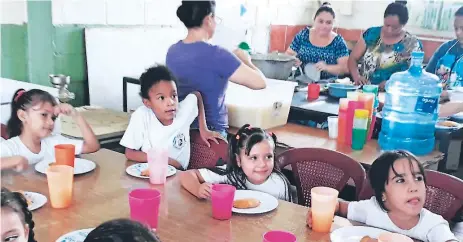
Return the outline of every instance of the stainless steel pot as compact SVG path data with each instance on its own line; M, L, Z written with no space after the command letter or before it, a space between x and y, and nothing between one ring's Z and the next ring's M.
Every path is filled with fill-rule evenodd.
M273 52L275 53L263 54L251 54L251 59L253 64L262 71L265 76L266 77L271 79L286 80L290 77L292 70L291 68L294 66L296 57L281 53Z

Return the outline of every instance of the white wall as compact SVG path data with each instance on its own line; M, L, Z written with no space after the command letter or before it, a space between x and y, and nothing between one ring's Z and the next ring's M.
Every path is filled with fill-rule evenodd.
M19 24L27 23L27 4L26 0L1 0L0 3L0 24L16 24L21 25Z

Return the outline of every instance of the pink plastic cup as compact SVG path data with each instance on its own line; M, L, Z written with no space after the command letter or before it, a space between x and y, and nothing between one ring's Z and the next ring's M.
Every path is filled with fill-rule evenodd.
M154 189L133 189L129 194L130 215L131 219L132 219L148 226L157 230L159 213L159 208L161 200L161 194L158 190Z
M166 148L159 147L157 148L153 148L149 150L148 149L147 155L149 174L149 179L151 184L165 184L166 180L168 165L168 152Z
M296 242L296 240L297 240L295 235L289 232L285 231L268 231L270 232L266 232L263 236L263 242Z
M220 220L226 220L230 219L232 215L232 211L234 196L236 189L235 187L230 185L224 184L217 184L213 185L211 194L212 210L212 214L213 218Z

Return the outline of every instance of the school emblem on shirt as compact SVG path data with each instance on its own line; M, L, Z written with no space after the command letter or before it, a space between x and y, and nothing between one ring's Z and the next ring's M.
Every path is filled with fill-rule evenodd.
M181 133L177 135L173 140L173 146L178 149L180 149L184 147L186 143L186 139L183 133Z

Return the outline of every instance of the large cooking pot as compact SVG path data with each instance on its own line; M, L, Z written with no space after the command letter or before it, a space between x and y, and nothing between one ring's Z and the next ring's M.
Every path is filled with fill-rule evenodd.
M292 67L294 66L296 58L287 54L279 53L273 52L275 53L263 54L251 54L251 58L252 62L256 67L260 69L265 76L270 79L287 80L290 76L292 71Z

